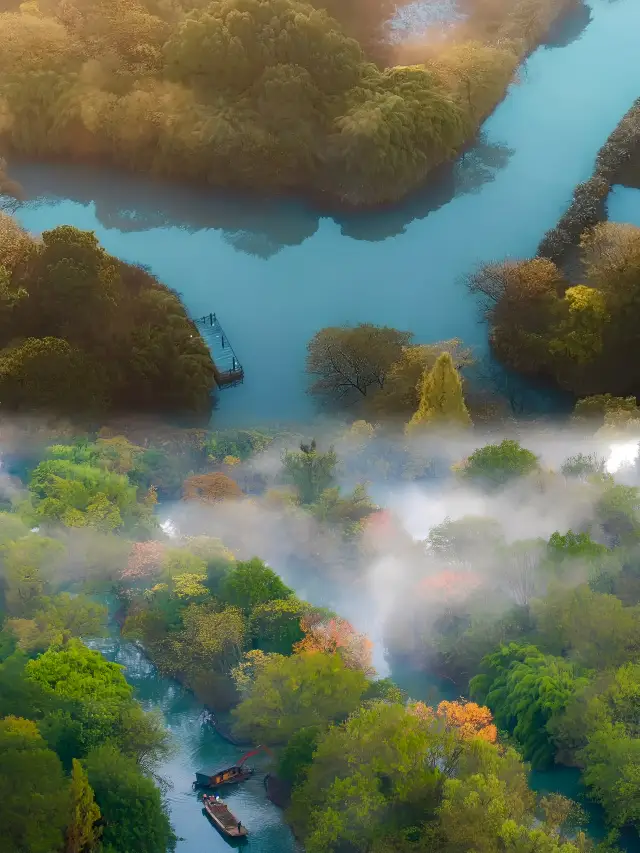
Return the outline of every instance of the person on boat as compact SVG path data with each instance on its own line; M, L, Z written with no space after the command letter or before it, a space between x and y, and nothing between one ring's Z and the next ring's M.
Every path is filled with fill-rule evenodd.
M237 824L238 829L238 833L239 831L240 833L242 825L241 822L242 821L238 821L238 826Z

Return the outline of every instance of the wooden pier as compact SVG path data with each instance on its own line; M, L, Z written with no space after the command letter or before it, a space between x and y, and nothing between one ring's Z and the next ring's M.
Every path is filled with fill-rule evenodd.
M198 329L209 345L214 363L216 382L221 389L242 383L244 378L244 370L214 312L194 320Z

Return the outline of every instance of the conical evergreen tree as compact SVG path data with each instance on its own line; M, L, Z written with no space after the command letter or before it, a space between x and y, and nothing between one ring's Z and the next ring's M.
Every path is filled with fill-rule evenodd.
M66 832L66 842L65 853L91 853L96 849L100 832L96 825L101 816L100 810L94 799L94 793L89 783L88 778L80 762L74 758L72 762L72 768L70 792L70 817Z
M464 401L460 377L454 365L450 353L443 351L436 361L431 371L424 370L419 406L407 426L407 432L413 434L423 429L442 426L457 427L469 427L472 423Z

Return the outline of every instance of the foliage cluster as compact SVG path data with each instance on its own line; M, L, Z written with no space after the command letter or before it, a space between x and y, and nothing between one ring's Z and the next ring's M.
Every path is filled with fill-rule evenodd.
M178 0L169 4L148 0L106 0L96 6L83 1L34 0L3 12L0 21L3 43L0 67L0 133L7 146L24 155L107 159L125 167L221 185L321 191L353 204L369 204L397 199L421 182L434 167L451 157L474 133L482 120L502 98L518 62L570 1L521 0L512 7L500 4L498 17L482 33L484 41L461 32L435 58L425 54L417 65L380 68L366 56L360 43L379 58L384 20L396 4L382 0L377 3L287 0Z
M475 516L450 519L431 529L425 544L424 568L429 582L403 591L399 625L388 634L392 649L428 656L430 666L449 677L494 713L495 724L536 768L545 768L557 761L581 767L590 795L602 804L612 826L638 825L638 730L630 709L639 691L637 659L640 648L640 565L637 558L640 532L640 489L618 484L596 457L580 455L568 459L559 473L541 471L537 457L512 439L477 449L458 471L494 500L507 488L512 502L530 499L532 491L551 504L580 506L580 528L542 538L517 541L499 518ZM616 400L609 395L577 405L576 416L598 426L607 415L635 413L635 400ZM435 607L437 614L427 632L424 627L425 612ZM430 582L441 575L454 578L453 587Z
M581 244L584 284L572 285L552 261L542 258L518 262L503 262L482 267L471 279L471 289L481 294L491 327L491 345L498 358L509 367L525 374L549 378L578 397L607 394L625 397L640 392L640 376L627 354L635 349L640 317L638 309L640 288L640 229L630 225L602 223L583 234Z
M214 387L214 367L208 350L177 296L144 269L116 260L100 246L94 234L65 225L43 233L40 240L31 239L11 218L0 212L0 399L4 412L72 414L84 418L121 412L171 415L192 419L208 419L211 409L211 393ZM40 17L13 15L19 21L31 22L36 43L48 25ZM39 69L31 81L38 88L48 76ZM46 40L40 47L46 53Z

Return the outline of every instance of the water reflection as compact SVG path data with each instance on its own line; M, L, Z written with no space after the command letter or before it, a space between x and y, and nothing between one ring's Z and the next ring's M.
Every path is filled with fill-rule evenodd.
M303 202L290 201L284 203L276 198L189 186L137 175L133 176L114 168L97 169L87 165L77 165L13 162L10 173L23 187L27 207L57 200L71 200L86 206L94 204L96 218L104 228L129 233L169 227L176 227L192 232L208 229L222 229L226 241L240 251L263 258L269 258L284 247L298 245L317 231L319 215Z
M127 233L167 227L178 227L190 232L206 229L222 230L224 241L238 251L259 258L268 259L285 247L299 245L315 234L322 216L329 216L341 226L341 234L355 239L375 242L404 233L410 223L424 218L461 195L478 192L484 184L495 180L497 173L506 167L514 151L500 142L490 142L483 132L474 147L461 156L456 163L443 165L431 178L428 185L416 191L400 205L380 210L333 213L300 200L287 200L227 192L213 188L201 189L126 174L116 169L97 170L85 165L12 164L11 173L21 184L26 197L25 208L60 199L68 199L84 205L94 204L96 217L103 227Z
M563 16L553 24L547 36L544 41L544 47L548 49L559 48L565 47L580 38L592 20L592 10L588 4L581 0L577 8L569 14Z

